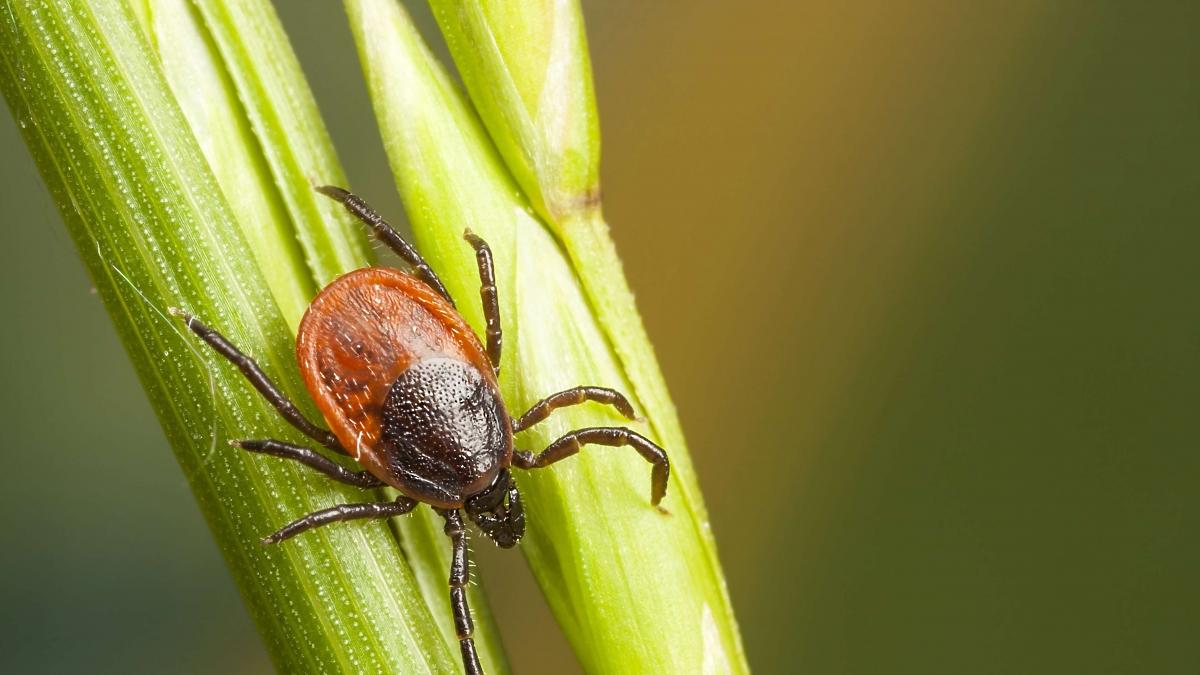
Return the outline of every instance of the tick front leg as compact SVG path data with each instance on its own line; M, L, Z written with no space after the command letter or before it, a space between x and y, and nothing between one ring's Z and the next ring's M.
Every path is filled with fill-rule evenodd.
M467 588L469 584L469 566L466 529L459 511L455 509L436 509L446 522L444 530L451 540L453 548L449 579L450 596L456 631L466 675L484 675L473 641L473 623L467 597Z
M486 331L487 353L495 372L499 373L502 349L502 333L497 289L495 283L494 266L491 250L487 243L468 229L464 233L464 239L469 242L476 252L477 263L481 283L480 294L486 322Z
M418 502L400 495L394 502L381 502L337 505L308 515L289 524L262 540L262 544L274 544L288 539L308 530L333 523L352 520L387 518L407 514L414 509Z
M361 198L340 187L326 185L316 187L316 191L341 203L346 210L371 228L377 238L394 251L398 256L412 267L416 276L432 288L453 306L454 302L438 276L414 247L407 241Z
M513 455L513 464L524 469L541 468L578 453L583 445L592 444L610 446L628 446L633 448L645 459L653 465L652 474L652 504L657 506L665 495L669 476L669 461L664 450L646 438L628 429L616 427L595 427L572 431L552 443L543 451L536 456L526 451L516 451Z
M264 440L231 440L229 444L252 452L293 460L305 465L329 477L344 483L363 488L374 488L381 487L385 484L367 471L351 471L310 449L270 439Z
M628 419L633 420L635 416L632 406L622 394L613 389L593 386L581 386L553 394L543 399L530 408L527 412L514 422L514 433L527 429L545 419L556 409L579 404L589 401L612 405L619 412Z
M255 361L238 350L230 341L217 331L209 327L182 310L172 307L168 312L183 319L189 329L235 366L251 384L280 414L289 423L304 434L326 447L341 454L349 454L341 445L334 434L309 421L269 378Z

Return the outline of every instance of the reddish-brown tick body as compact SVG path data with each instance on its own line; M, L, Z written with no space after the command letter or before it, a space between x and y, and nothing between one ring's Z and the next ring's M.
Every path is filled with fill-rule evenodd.
M500 470L510 466L512 458L512 428L491 365L478 339L453 306L426 285L408 274L387 268L365 268L343 275L323 290L310 305L298 330L297 357L306 386L342 446L370 473L411 498L442 508L463 508L466 499L492 484Z

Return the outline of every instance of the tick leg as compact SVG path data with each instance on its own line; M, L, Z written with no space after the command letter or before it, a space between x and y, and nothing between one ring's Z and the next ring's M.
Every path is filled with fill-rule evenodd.
M480 294L486 322L486 331L487 353L495 372L499 374L502 348L502 334L498 296L496 287L492 254L487 243L468 229L464 233L464 238L475 250L481 283Z
M415 275L447 300L453 306L454 302L438 276L411 244L410 244L361 198L340 187L326 185L316 187L317 191L341 203L347 211L369 226L377 238L390 248L403 260L413 267Z
M307 419L267 376L254 360L240 352L227 338L187 313L177 308L169 308L170 313L184 319L188 328L239 369L244 376L254 387L289 423L307 436L333 451L349 455L332 433L319 427Z
M288 539L308 530L333 523L352 520L387 518L407 514L414 509L418 502L400 495L394 502L384 502L349 504L342 504L312 513L289 524L262 540L262 544L274 544Z
M351 471L310 449L275 440L231 440L229 444L249 451L294 460L341 482L363 488L374 488L381 487L385 484L367 471Z
M536 456L526 451L516 451L513 455L513 464L524 469L542 468L577 453L583 445L592 444L611 446L628 446L633 448L645 459L653 465L652 474L652 504L657 506L665 495L669 474L669 461L664 450L646 438L628 429L615 427L596 427L581 429L568 433L552 443L543 451Z
M534 405L514 423L514 433L527 429L548 417L555 409L580 404L586 401L590 401L612 405L619 412L628 419L633 420L635 416L632 406L624 396L615 390L607 388L591 386L581 386L550 395Z
M469 582L469 567L466 530L460 512L455 509L436 509L446 522L444 531L450 538L453 546L449 578L450 596L456 631L466 675L484 675L473 641L473 623L467 597L467 589Z

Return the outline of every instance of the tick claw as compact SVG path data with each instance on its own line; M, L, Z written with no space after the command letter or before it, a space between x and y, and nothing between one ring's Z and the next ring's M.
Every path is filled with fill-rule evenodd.
M344 204L349 197L351 196L349 192L342 188L331 185L318 185L313 187L317 192L329 197Z

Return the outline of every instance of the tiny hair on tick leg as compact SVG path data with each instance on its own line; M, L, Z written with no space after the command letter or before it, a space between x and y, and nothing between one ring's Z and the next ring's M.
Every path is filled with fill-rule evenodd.
M335 480L365 488L387 485L401 493L395 500L335 505L296 519L262 540L266 544L278 543L317 527L353 520L392 518L425 504L443 518L452 549L448 593L466 674L483 674L473 639L473 620L465 591L473 582L470 539L463 515L500 548L517 546L525 532L526 515L512 469L538 470L570 457L588 445L622 446L633 450L651 466L651 504L665 514L660 504L668 487L670 464L666 451L644 436L624 427L590 427L567 433L538 453L515 449L514 435L546 419L555 409L589 402L611 406L628 420L636 417L628 398L613 389L585 385L550 394L517 418L509 415L498 384L503 339L492 252L484 240L467 229L463 236L476 255L485 320L484 343L460 315L439 277L414 248L363 200L341 187L318 185L315 190L334 199L362 221L412 269L412 273L383 267L362 268L336 278L310 303L299 326L296 347L298 365L307 390L328 429L308 420L254 361L214 328L180 310L172 310L195 334L239 370L289 424L332 452L351 455L363 470L348 470L312 449L273 439L233 441L237 448L300 463Z

